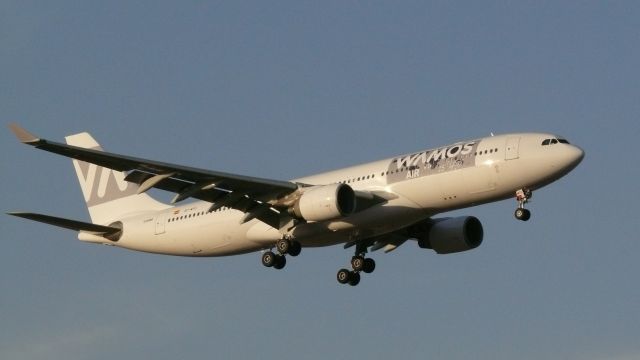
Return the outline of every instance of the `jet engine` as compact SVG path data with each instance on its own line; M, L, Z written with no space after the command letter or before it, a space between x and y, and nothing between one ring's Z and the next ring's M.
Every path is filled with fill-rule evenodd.
M483 228L481 223L476 217L471 216L437 219L430 219L426 226L419 226L423 229L411 235L418 239L418 245L422 248L427 248L432 249L439 254L444 254L455 253L470 250L476 248L482 243L483 237Z
M297 201L289 208L289 212L294 216L309 221L321 221L330 220L349 215L353 213L356 207L356 197L352 188L345 184L332 184L305 188Z

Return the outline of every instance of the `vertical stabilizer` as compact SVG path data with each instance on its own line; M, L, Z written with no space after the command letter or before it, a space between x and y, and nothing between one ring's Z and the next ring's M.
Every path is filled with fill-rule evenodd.
M145 193L141 194L137 193L139 185L125 181L125 173L74 159L72 161L93 223L100 224L105 224L124 217L168 208L170 206L155 200ZM101 147L89 133L80 133L65 137L67 144L79 147L102 151Z

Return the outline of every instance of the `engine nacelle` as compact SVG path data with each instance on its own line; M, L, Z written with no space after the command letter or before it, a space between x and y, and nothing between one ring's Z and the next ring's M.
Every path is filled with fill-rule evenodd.
M477 247L482 243L483 237L483 228L481 222L476 218L472 216L462 216L464 217L449 218L430 220L434 222L429 228L418 237L418 243L421 248L430 248L440 254L456 253L473 249Z
M310 221L321 221L330 220L349 215L353 213L356 207L356 197L352 188L345 184L332 184L306 188L300 197L289 210L292 215Z

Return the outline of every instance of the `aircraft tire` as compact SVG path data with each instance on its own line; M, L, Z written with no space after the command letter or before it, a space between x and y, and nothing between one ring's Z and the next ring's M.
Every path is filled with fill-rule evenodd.
M291 247L291 243L289 240L285 239L281 239L277 241L276 246L277 249L279 253L283 255L288 253L289 252Z
M525 221L529 220L531 216L531 212L527 209L523 208L517 208L514 214L517 220Z
M262 254L262 264L266 267L272 267L276 264L277 260L276 261L276 256L273 252L269 251L266 252Z
M290 247L288 251L288 254L295 257L296 256L298 256L301 252L301 244L297 241L291 241Z
M342 284L346 284L349 283L351 277L351 273L349 270L345 269L340 269L337 274L337 278L338 282Z
M360 282L361 277L359 273L357 272L351 272L349 280L349 285L354 286L358 285Z
M359 272L357 271L362 271L365 263L365 258L362 256L358 256L360 255L352 257L351 264L352 267L354 271Z
M368 273L372 273L375 270L376 264L374 260L370 258L366 258L365 257L363 266L362 271L368 274Z
M273 266L274 268L279 270L284 268L286 264L286 257L282 255L275 255L276 262L275 263Z

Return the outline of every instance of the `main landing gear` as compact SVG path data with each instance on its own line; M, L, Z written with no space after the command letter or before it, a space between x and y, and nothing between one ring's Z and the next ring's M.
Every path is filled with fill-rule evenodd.
M351 266L353 270L340 269L337 274L337 279L339 283L344 284L348 284L352 286L358 285L360 281L360 272L368 273L372 273L375 269L375 262L373 259L364 257L364 254L358 254L360 255L353 256L351 260Z
M532 190L524 188L516 191L516 199L518 202L518 207L515 211L514 215L515 215L516 219L523 221L528 221L531 216L531 212L523 206L528 203L532 196Z
M262 264L267 267L272 267L276 269L281 269L285 267L286 263L286 259L285 255L288 254L295 257L299 255L301 251L301 244L297 241L286 239L280 239L276 244L277 254L271 251L263 252L262 259Z

